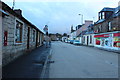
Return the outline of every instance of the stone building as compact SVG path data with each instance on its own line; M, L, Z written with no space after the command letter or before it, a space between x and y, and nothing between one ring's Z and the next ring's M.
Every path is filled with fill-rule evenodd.
M119 52L120 50L120 21L119 23L120 19L120 6L116 7L118 8L103 8L99 13L99 19L94 25L94 29L95 37L94 35L95 41L95 47L103 48L105 49L114 50Z
M8 5L3 2L0 2L1 5L2 3L2 9L0 9L0 10L2 14L1 16L0 14L0 16L2 19L2 28L0 27L2 31L2 62L3 66L7 64L13 60L26 53L26 51L28 51L36 48L37 47L41 46L43 43L43 39L44 35L43 32L42 32L34 25L27 20L22 16L22 10L18 9L19 10L14 10L9 7Z
M116 7L118 8L103 8L99 13L99 19L94 25L94 29L95 33L102 33L107 32L120 31L120 22L119 24L120 18L120 13L119 9L120 11L120 6Z

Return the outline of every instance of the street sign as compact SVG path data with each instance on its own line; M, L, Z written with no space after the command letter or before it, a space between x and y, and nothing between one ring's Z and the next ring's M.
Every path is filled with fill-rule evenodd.
M43 30L46 32L48 32L48 26L46 24Z

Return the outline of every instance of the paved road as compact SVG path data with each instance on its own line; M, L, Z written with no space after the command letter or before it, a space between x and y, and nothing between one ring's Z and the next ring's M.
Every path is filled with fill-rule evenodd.
M50 72L49 77L52 78L118 78L118 54L116 53L106 51L98 49L91 47L81 46L77 46L66 43L60 42L55 42L53 43L52 44L52 60L56 61L54 62L56 63L51 64L50 68Z

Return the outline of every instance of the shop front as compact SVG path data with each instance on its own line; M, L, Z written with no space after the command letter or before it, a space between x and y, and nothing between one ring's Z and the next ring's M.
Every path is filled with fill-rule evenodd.
M120 31L116 31L118 32L109 32L105 33L95 34L94 39L95 37L95 47L107 49L112 50L120 50Z

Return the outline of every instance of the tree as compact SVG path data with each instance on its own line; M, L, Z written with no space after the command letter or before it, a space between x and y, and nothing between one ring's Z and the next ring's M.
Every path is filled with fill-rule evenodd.
M67 33L64 33L63 36L68 36Z

